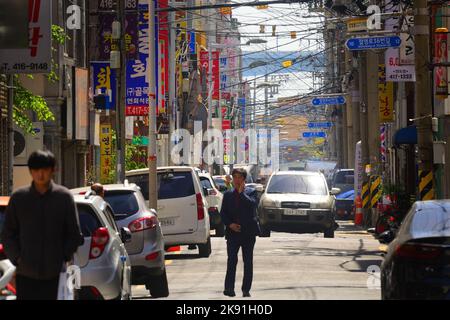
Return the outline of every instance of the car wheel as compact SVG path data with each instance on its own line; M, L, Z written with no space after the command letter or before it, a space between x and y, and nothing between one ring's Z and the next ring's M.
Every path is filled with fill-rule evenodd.
M210 256L212 250L211 249L211 239L210 236L205 244L198 244L199 254L200 257L202 257L206 258Z
M163 273L161 275L155 276L151 276L148 285L149 291L152 297L155 298L168 297L169 295L168 281L167 280L166 270L164 269Z
M335 232L334 226L330 228L325 230L324 233L324 238L334 238L334 230Z
M215 229L215 236L218 237L224 237L225 233L225 225L222 223L220 223Z
M261 225L260 227L261 231L260 237L270 237L271 233L271 230L267 227Z

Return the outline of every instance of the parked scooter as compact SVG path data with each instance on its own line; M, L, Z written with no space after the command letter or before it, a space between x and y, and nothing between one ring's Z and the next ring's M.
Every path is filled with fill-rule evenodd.
M378 211L381 213L377 220L375 227L368 230L377 239L383 244L387 244L391 242L395 237L402 222L405 214L399 209L396 203L396 199L391 199L389 195L383 197L383 202L378 204Z

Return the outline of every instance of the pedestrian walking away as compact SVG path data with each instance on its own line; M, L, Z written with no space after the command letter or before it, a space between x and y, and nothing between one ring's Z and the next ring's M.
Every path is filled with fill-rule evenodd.
M32 153L28 160L28 167L33 181L30 186L19 189L12 194L6 212L5 223L2 233L2 240L7 258L17 267L16 272L17 300L56 300L58 292L58 279L64 263L72 260L78 246L82 244L83 240L80 230L77 211L73 196L66 188L53 182L52 178L56 168L56 160L52 152L39 150Z
M224 195L221 210L221 216L226 228L225 236L227 241L227 270L225 280L225 284L224 295L232 297L235 296L235 284L236 268L238 261L238 252L241 247L244 267L244 275L241 289L244 297L250 297L250 293L253 276L253 251L256 240L256 236L260 234L258 219L256 214L257 202L257 194L256 190L245 186L245 180L248 173L242 169L234 169L232 172L234 190L228 190Z

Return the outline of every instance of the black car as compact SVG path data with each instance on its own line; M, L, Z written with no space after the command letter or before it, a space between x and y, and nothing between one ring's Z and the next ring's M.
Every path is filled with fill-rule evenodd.
M416 202L409 211L395 238L390 244L381 267L381 285L382 299L450 299L450 200L431 200L433 201ZM388 231L380 236L389 241L392 236Z

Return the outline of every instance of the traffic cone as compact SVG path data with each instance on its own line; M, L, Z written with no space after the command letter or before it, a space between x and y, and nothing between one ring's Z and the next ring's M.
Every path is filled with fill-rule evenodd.
M360 195L358 195L355 200L355 208L356 208L354 221L355 223L355 225L362 225L363 220L362 201Z

